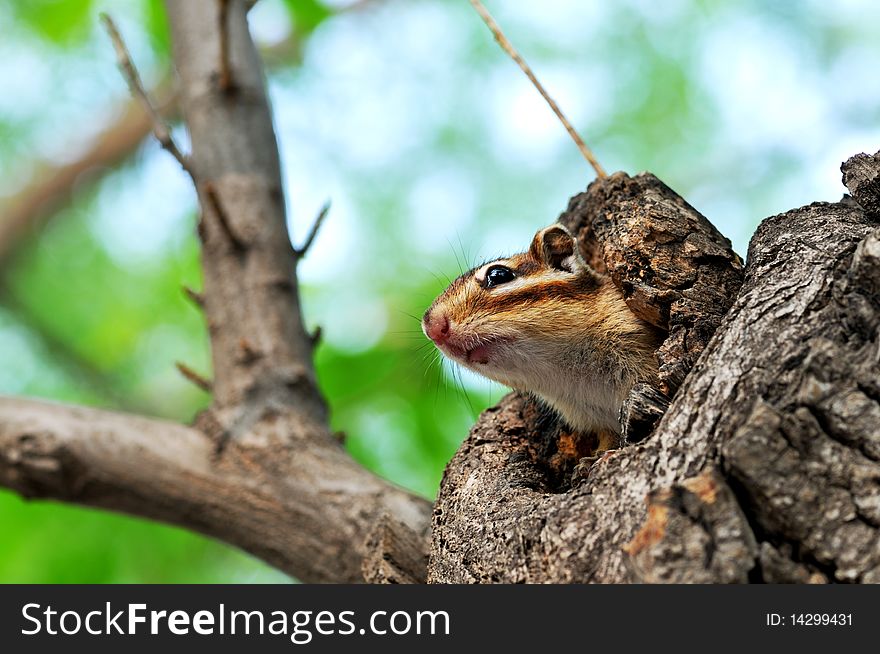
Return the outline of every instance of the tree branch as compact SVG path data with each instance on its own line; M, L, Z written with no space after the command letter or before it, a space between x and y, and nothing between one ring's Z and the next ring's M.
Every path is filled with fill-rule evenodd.
M172 30L174 58L182 85L180 102L191 137L198 185L209 184L216 197L223 198L222 212L202 193L202 213L215 219L206 221L203 252L205 312L211 332L215 402L218 421L231 425L241 418L243 402L279 403L322 425L326 423L326 406L317 388L311 357L311 341L302 323L296 279L295 256L288 237L278 155L259 56L247 30L245 2L229 2L227 20L229 55L236 63L236 95L224 95L215 84L219 44L219 4L214 0L170 1L166 4ZM246 340L258 356L241 358L239 343ZM235 234L239 252L227 247L228 233Z
M306 239L303 244L303 245L295 249L295 255L297 259L301 259L306 255L318 233L325 219L329 212L331 204L329 199L322 207L316 217Z
M198 310L203 310L204 304L204 299L201 293L196 291L189 286L183 285L182 290L184 294L194 305Z
M497 23L480 0L470 0L471 4L492 33L495 39L502 49L509 55L525 74L554 113L575 143L581 153L594 170L598 178L604 178L607 174L597 160L592 152L545 89L529 66L507 38Z
M229 53L228 13L229 3L230 0L217 0L219 4L218 29L220 38L219 47L219 66L218 85L221 91L228 93L233 87L233 83Z
M175 366L183 377L192 383L201 390L206 393L210 393L212 388L212 384L210 380L196 372L189 366L181 362L176 362Z
M211 182L205 182L201 184L201 191L211 210L211 214L215 217L220 228L223 234L234 250L241 251L245 249L245 245L239 236L236 234L231 225L231 221L224 206L221 202L216 189Z
M170 129L156 110L144 87L139 74L131 59L129 52L114 22L108 14L101 14L101 19L107 30L117 55L117 62L133 96L139 101L149 117L153 133L160 145L172 155L186 172L193 176L193 172L189 160L179 149L171 136Z
M302 580L314 582L362 582L361 564L367 553L366 538L382 515L395 515L408 529L424 534L429 504L385 483L352 461L329 435L320 447L311 443L312 434L296 434L303 443L294 450L278 442L278 435L264 429L243 449L231 444L216 461L213 444L201 431L170 422L28 399L0 397L0 483L28 498L54 499L137 515L189 528L238 546ZM254 449L258 442L273 443L270 447Z

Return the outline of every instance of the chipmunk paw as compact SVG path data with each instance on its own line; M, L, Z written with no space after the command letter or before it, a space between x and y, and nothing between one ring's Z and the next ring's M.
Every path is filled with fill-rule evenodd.
M621 450L618 449L608 449L593 456L583 457L573 469L571 477L571 487L573 488L589 479L602 464Z

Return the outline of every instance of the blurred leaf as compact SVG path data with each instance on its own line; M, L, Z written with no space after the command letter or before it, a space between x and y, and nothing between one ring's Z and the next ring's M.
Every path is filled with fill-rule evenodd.
M22 248L5 282L19 305L27 307L32 321L107 378L120 394L131 398L128 405L163 417L187 420L208 398L182 379L174 369L174 360L182 361L208 373L209 359L202 315L185 299L180 285L200 286L198 247L190 219L184 219L173 226L177 247L166 247L158 256L138 266L119 262L107 249L112 246L100 238L90 220L99 214L97 197L102 189L133 179L126 168L108 176L96 189L84 193L43 230L38 239Z
M147 33L154 49L154 53L161 62L165 62L169 60L170 56L170 35L166 12L163 4L161 0L146 0L146 5L145 9Z
M89 33L89 28L92 22L93 0L14 0L12 6L16 18L35 33L56 45L69 45L86 37Z
M322 22L333 14L332 10L317 0L285 0L285 4L289 11L296 31L301 36L306 35L312 31Z

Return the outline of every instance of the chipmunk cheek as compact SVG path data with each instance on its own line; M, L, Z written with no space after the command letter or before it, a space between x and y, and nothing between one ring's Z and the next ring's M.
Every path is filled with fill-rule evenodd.
M485 365L489 363L490 355L490 345L484 344L476 347L468 351L467 356L468 363L475 363Z

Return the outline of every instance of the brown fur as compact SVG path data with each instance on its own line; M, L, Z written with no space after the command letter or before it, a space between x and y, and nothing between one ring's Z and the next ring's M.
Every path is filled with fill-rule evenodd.
M593 271L582 259L573 236L556 224L537 233L528 251L475 268L453 281L424 314L423 326L443 315L450 321L449 341L438 346L447 356L483 375L521 391L532 393L557 410L570 426L581 431L602 429L620 433L617 415L621 403L636 382L654 380L657 370L654 352L661 339L656 329L635 317L610 279ZM505 265L516 274L513 281L488 288L484 272L493 265Z

